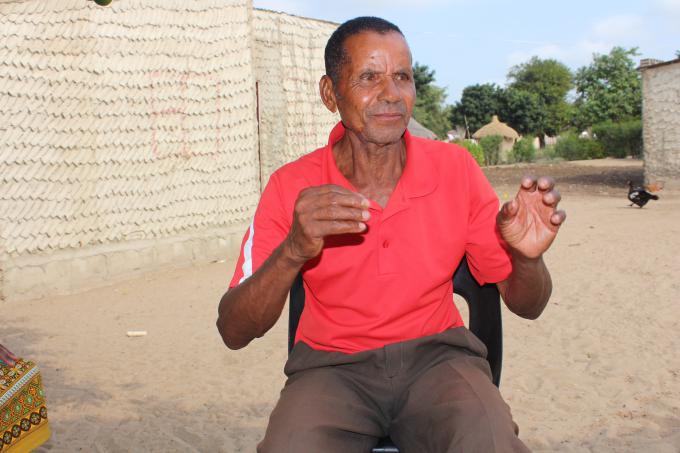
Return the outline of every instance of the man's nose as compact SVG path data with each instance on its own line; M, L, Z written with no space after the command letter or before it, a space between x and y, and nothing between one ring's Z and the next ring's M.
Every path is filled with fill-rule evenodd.
M387 102L398 102L401 98L401 94L396 82L392 77L384 77L381 86L381 91L379 96L379 100Z

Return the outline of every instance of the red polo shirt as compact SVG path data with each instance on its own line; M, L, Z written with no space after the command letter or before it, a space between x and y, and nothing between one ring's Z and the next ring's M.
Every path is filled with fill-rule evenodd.
M406 166L385 208L371 201L368 229L364 234L346 235L328 237L321 255L304 266L305 307L298 327L296 341L303 341L314 349L353 353L440 332L463 322L452 300L452 275L463 255L467 255L472 273L480 283L502 281L511 273L511 261L497 233L495 219L499 206L498 198L479 167L467 151L459 146L413 137L407 131L405 135L406 149ZM245 236L231 287L248 278L264 262L286 237L291 226L294 206L299 192L306 187L333 184L357 191L337 168L331 147L344 135L344 128L340 122L331 132L328 145L282 167L272 175L262 195L252 223Z

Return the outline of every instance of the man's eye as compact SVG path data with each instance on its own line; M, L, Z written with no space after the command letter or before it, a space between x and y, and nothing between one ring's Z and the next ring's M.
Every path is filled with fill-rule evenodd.
M410 78L409 74L405 73L397 73L395 76L396 79L400 81L409 81L410 79Z
M363 80L368 81L372 81L376 79L376 74L371 72L365 72L367 73L363 73L360 78Z

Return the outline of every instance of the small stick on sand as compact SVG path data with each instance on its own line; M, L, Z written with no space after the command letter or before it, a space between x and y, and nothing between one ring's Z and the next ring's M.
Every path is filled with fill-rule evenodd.
M139 331L127 331L127 336L130 337L138 337L145 336L147 335L147 331L143 330Z

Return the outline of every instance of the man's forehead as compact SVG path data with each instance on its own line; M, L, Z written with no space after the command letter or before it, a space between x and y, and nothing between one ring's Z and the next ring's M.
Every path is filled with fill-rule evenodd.
M350 61L356 58L370 58L379 54L385 55L386 50L388 55L393 58L406 58L410 63L411 57L411 53L405 38L400 34L396 32L392 32L382 33L370 31L364 31L349 37L344 44L346 53Z

